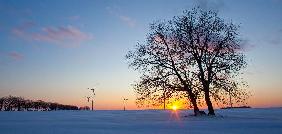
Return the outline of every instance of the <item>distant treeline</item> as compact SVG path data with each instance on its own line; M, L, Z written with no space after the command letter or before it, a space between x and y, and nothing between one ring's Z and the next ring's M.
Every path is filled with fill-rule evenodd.
M239 106L235 107L224 107L220 109L233 109L246 108L252 108L249 106Z
M26 99L22 97L12 96L8 96L4 97L1 97L0 100L0 111L43 111L62 110L78 110L80 109L76 106L70 105L65 105L57 103L50 102L46 102L41 100L37 100L37 101Z

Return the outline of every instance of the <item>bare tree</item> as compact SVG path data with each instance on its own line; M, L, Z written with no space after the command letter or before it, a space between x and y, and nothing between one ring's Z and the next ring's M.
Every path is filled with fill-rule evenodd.
M17 105L17 97L11 96L11 95L7 97L4 97L5 101L4 99L4 110L7 111L12 111L16 109Z
M211 98L212 96L215 101L224 101L225 95L227 93L232 89L233 96L242 101L246 99L248 95L243 88L233 88L240 84L239 83L236 78L240 73L241 70L246 67L245 56L242 50L241 41L239 37L238 26L230 22L226 22L218 16L217 12L203 10L196 8L190 11L185 11L183 15L174 17L172 20L168 21L152 23L148 37L148 38L145 44L138 44L135 51L130 51L126 56L129 61L129 65L135 69L140 71L142 75L138 84L136 84L137 94L141 95L141 99L150 94L159 92L160 90L167 89L171 91L183 91L187 92L189 99L194 107L195 116L199 111L197 104L197 98L201 98L203 94L210 116L215 114Z
M17 105L17 111L21 111L23 107L25 104L26 99L25 101L24 98L20 97L16 97Z
M26 111L30 111L30 107L31 109L33 107L32 103L33 105L32 100L27 100L29 99L25 100L24 108Z
M0 110L1 112L4 104L4 98L2 96L0 99Z
M138 44L135 51L131 51L125 56L129 61L129 65L136 70L139 70L142 74L140 82L137 86L137 91L143 88L146 94L147 85L149 88L148 92L155 92L160 91L158 89L168 89L174 91L183 91L188 94L188 98L194 107L194 114L198 116L199 110L197 103L197 97L193 89L197 89L194 86L197 81L193 79L195 78L195 74L191 73L190 66L194 64L188 60L184 58L185 54L179 44L181 42L174 37L176 32L173 29L170 21L168 24L160 22L162 23L153 23L150 28L151 30L149 35L145 44ZM138 94L143 93L141 92L137 92Z
M174 18L174 25L179 33L178 39L181 40L181 44L183 47L186 53L191 54L193 60L196 64L198 78L202 85L202 90L204 91L205 99L210 115L215 115L210 95L213 86L217 85L218 86L220 82L227 82L223 80L232 79L239 74L240 70L246 66L245 57L241 50L242 48L240 41L238 30L238 26L230 22L226 22L221 18L220 18L216 12L202 10L198 8L194 8L193 10L184 12L184 15Z

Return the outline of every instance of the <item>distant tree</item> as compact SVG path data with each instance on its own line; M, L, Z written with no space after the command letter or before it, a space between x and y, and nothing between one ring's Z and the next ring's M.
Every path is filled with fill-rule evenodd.
M17 105L17 111L21 111L25 104L26 99L25 101L24 98L20 97L16 97Z
M46 102L41 100L35 101L24 99L23 97L11 96L12 95L0 98L0 111L4 110L5 111L20 111L24 110L29 111L41 111L58 110L78 110L78 107L76 106L70 105L66 105L55 103Z
M49 103L49 107L51 111L54 110L58 110L58 103Z
M86 106L82 107L80 107L79 110L90 110L90 107Z
M0 110L1 112L4 104L4 98L2 96L0 99Z
M33 108L33 104L32 100L25 100L24 107L24 108L26 111L30 111L31 108Z
M16 109L17 105L17 97L11 96L11 95L7 97L4 97L5 101L4 99L4 110L7 111L12 111Z

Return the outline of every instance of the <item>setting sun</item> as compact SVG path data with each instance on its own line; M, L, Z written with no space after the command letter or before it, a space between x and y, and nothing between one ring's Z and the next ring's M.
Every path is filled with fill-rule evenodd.
M173 105L172 108L173 110L177 110L179 108L175 105Z

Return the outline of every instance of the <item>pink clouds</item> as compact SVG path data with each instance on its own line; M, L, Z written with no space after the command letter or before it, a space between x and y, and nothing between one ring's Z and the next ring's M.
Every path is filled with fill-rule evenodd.
M12 30L12 34L23 39L31 41L46 42L50 43L64 46L69 47L80 45L82 42L87 41L93 39L93 37L91 34L83 32L79 29L73 26L69 26L49 27L42 27L42 28L38 30L34 28L35 25L31 23L25 23L13 29ZM38 31L33 31L36 30Z
M31 34L31 36L32 40L39 41L44 41L53 43L57 43L61 44L66 43L70 43L74 42L75 43L79 43L88 40L92 39L92 36L88 34L83 32L76 28L72 26L69 26L65 27L48 27L42 28L40 32Z
M6 55L9 57L14 60L21 60L25 57L23 55L15 51L11 51L13 52L10 52Z
M13 29L12 30L11 32L16 35L18 36L22 36L25 32L26 30L30 29L36 25L34 22L29 21L29 22L22 23L22 24L17 27Z

